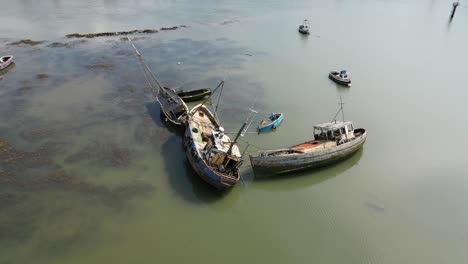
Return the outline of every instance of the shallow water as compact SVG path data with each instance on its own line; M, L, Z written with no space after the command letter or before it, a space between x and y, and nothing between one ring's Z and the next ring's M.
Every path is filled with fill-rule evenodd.
M207 0L196 3L184 0L172 1L22 1L0 1L5 14L0 17L0 49L2 53L15 55L16 63L0 80L0 263L121 263L186 262L351 263L463 263L467 258L468 215L463 206L468 198L463 133L467 128L465 103L468 93L463 84L466 59L468 9L461 5L452 23L448 23L450 3L431 1L247 1L225 2ZM182 24L188 28L133 36L135 43L152 69L165 84L188 88L215 87L221 79L226 81L219 114L226 131L236 132L252 107L259 112L257 122L271 112L285 112L285 122L273 132L260 135L248 134L242 139L242 149L250 142L249 152L292 145L311 139L312 125L329 121L337 111L340 97L345 101L345 118L369 130L369 137L363 149L345 161L326 168L268 180L256 180L247 163L242 172L243 182L224 195L217 194L194 174L186 160L179 130L164 123L131 46L119 36L88 39L65 39L65 34L154 29ZM338 87L327 78L327 71L344 67L352 73L352 88ZM298 34L295 28L304 16L310 19L313 33L306 37ZM34 46L9 44L24 39L46 41Z

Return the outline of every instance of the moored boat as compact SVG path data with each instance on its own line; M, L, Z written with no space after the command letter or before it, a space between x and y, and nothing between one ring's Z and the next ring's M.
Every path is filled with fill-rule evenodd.
M177 91L177 95L184 101L187 102L191 102L200 100L205 98L210 95L211 95L211 91L212 92L210 88L203 88L201 89L193 90L189 91L185 91L183 90Z
M352 121L344 122L333 120L335 121L314 126L314 139L288 148L264 151L257 156L250 155L251 164L257 176L266 176L291 172L325 166L346 158L359 150L365 143L367 136L367 130L363 128L354 129Z
M182 125L185 123L188 111L188 108L184 101L179 97L174 89L162 86L155 76L144 61L141 55L129 37L126 37L129 41L134 49L141 63L144 68L143 74L148 83L149 87L153 90L153 86L150 80L151 78L158 88L157 92L155 96L160 105L162 113L166 116L166 120L171 122L176 125ZM147 76L148 72L150 76Z
M264 132L268 131L272 129L276 129L283 120L284 118L284 114L282 113L272 113L269 117L262 120L259 125L257 129L258 133Z
M309 34L310 27L309 22L307 19L304 19L302 24L299 25L298 30L300 33L305 34Z
M161 112L165 115L167 120L177 125L183 125L185 121L188 112L188 108L184 101L178 96L174 89L160 86L161 87L157 93L156 98L159 103L161 108Z
M200 104L191 109L187 117L184 139L184 146L188 160L195 172L206 182L219 190L227 190L233 187L240 179L239 167L242 165L243 160L236 142L243 128L239 132L234 141L224 134L224 130L220 125L214 114L204 105Z
M12 64L13 62L13 57L14 59L13 55L9 55L7 56L1 57L0 60L0 70L2 70L6 68Z
M342 85L351 86L351 81L349 72L346 71L346 70L342 70L339 72L335 71L331 71L329 74L329 78L337 83Z

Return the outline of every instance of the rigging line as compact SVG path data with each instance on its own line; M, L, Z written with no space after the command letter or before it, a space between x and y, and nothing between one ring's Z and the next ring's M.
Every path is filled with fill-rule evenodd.
M156 95L154 89L152 89L152 85L147 75L146 70L145 72L143 68L143 74L145 78L145 80L146 80L153 95L153 96L157 97L157 93Z
M212 90L211 96L209 96L206 100L201 103L201 105L203 105L210 100L211 100L212 95L222 86L224 86L224 81L223 79L213 91Z
M153 85L149 79L147 71L146 71L144 62L142 62L140 57L138 57L140 62L140 64L142 68L143 74L153 94L154 94L154 90L155 90ZM139 55L138 52L137 55Z
M244 143L249 144L251 146L260 150L264 150L264 151L268 149L265 149L252 144L247 141L241 139L237 140L240 141Z
M138 50L135 46L132 40L127 35L127 38L131 44L139 58L141 62L149 73L158 86L160 91L164 93L167 96L174 100L174 98L168 93L167 92L157 79L153 73L145 62L143 58Z
M332 118L331 122L336 121L336 118L341 111L342 114L342 118L344 123L345 121L344 114L344 110L343 105L346 103L343 103L341 94L340 96L340 102L338 103L340 106L339 110L338 111L335 115L333 119Z
M251 143L247 143L247 145L242 154L241 153L241 157L243 157L245 153L246 153L248 148L249 148L250 144Z
M146 69L151 75L151 76L155 81L160 88L162 87L162 86L157 79L148 66L145 62L142 56L136 47L131 39L127 35L127 38L131 44L132 46L135 50L137 55L143 64Z
M246 132L247 134L247 131L253 122L257 113L258 113L257 111L253 110L257 99L257 96L255 96L254 100L250 109L249 110L251 111L247 119L247 120L251 119L250 120L247 126L243 132L242 135L243 137Z
M217 101L215 108L215 114L217 118L217 116L218 108L221 97L224 87L224 79L223 82L222 80L216 89L218 89L218 87L220 88L220 92L218 96Z
M258 134L258 132L250 131L245 131L247 132L243 132L243 134ZM237 134L237 132L224 132L224 134Z
M341 110L340 108L334 117L331 121L332 122L336 120L336 118L341 111Z
M340 110L341 108L343 122L345 122L344 112L344 108L343 107L344 103L342 102L342 98L340 94L340 104L339 102L340 106Z

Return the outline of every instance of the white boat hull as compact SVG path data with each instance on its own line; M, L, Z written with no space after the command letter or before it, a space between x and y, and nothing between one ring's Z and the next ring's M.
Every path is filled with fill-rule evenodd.
M10 55L10 56L1 57L0 60L0 70L2 70L6 68L12 64L13 62L13 56ZM9 59L6 59L7 58Z

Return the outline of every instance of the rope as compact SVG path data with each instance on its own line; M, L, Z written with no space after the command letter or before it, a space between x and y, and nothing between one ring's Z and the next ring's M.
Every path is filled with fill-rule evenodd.
M249 144L249 146L251 146L259 150L261 150L266 151L267 149L262 148L248 142L244 140L240 139L237 140L240 141L244 143ZM249 153L248 151L247 153Z
M159 90L167 96L174 100L174 98L168 93L167 92L157 79L153 73L145 62L139 51L137 49L131 39L127 36L127 38L134 49L142 65L149 73L154 82L156 83L159 88ZM145 72L144 70L145 77L147 80L149 82ZM153 88L152 86L151 84L151 88Z

